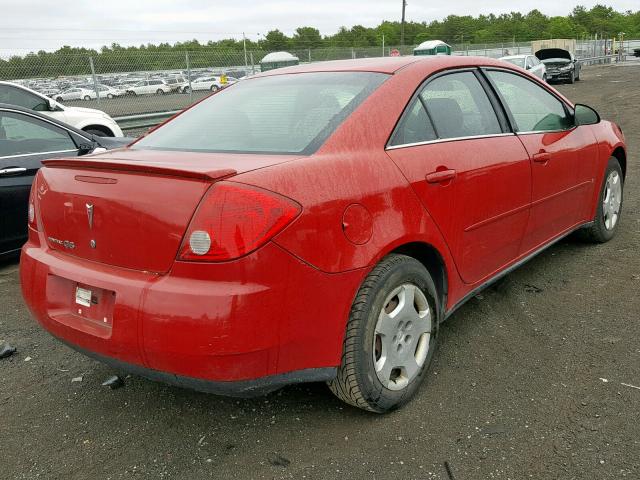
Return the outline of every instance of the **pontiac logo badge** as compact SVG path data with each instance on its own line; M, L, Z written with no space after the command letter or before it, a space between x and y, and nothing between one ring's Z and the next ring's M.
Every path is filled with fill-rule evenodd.
M86 207L88 219L89 229L92 229L93 225L93 204L87 202Z

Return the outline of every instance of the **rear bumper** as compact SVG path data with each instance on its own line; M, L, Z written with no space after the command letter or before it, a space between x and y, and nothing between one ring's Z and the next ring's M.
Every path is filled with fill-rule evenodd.
M63 339L58 339L73 349L85 355L109 366L119 371L137 375L155 381L162 382L167 384L211 394L243 398L249 398L267 394L284 386L296 383L323 382L335 378L338 369L333 367L305 369L281 374L272 375L250 380L230 381L215 381L183 376L151 369L138 365L127 363L111 357L107 357L84 349L68 342Z
M272 390L288 383L325 380L333 376L341 358L343 335L351 304L365 272L360 270L337 274L326 274L302 262L271 242L252 254L236 261L217 264L201 264L177 262L166 276L119 268L80 259L28 243L23 247L20 269L23 296L34 317L51 334L73 347L115 367L161 381L220 394L245 395ZM75 303L75 290L78 285L104 294L96 305L86 308Z

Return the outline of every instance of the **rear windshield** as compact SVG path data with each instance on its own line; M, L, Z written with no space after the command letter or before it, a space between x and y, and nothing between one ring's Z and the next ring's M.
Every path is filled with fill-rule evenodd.
M504 59L505 61L518 66L524 68L525 64L525 59L522 57L517 57L515 58L508 58Z
M346 117L387 78L386 74L363 72L320 72L269 76L240 81L203 101L137 142L132 148L205 152L310 154L316 151Z

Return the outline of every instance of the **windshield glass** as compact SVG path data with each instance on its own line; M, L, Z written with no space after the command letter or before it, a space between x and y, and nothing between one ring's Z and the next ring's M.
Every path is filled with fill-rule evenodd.
M310 154L316 151L345 118L389 76L385 74L364 72L319 72L261 77L239 82L196 105L136 143L132 148L167 150L246 153L285 153Z
M513 64L518 66L524 68L525 64L525 60L523 57L520 57L516 58L509 58L503 59L506 61Z

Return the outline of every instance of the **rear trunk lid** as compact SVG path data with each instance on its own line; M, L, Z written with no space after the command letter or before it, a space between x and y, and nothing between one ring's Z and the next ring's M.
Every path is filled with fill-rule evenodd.
M44 233L50 248L77 257L96 262L137 270L164 273L170 269L192 216L201 199L212 183L242 172L291 160L293 156L237 155L134 150L129 149L76 159L54 159L45 161L38 178L38 205Z

